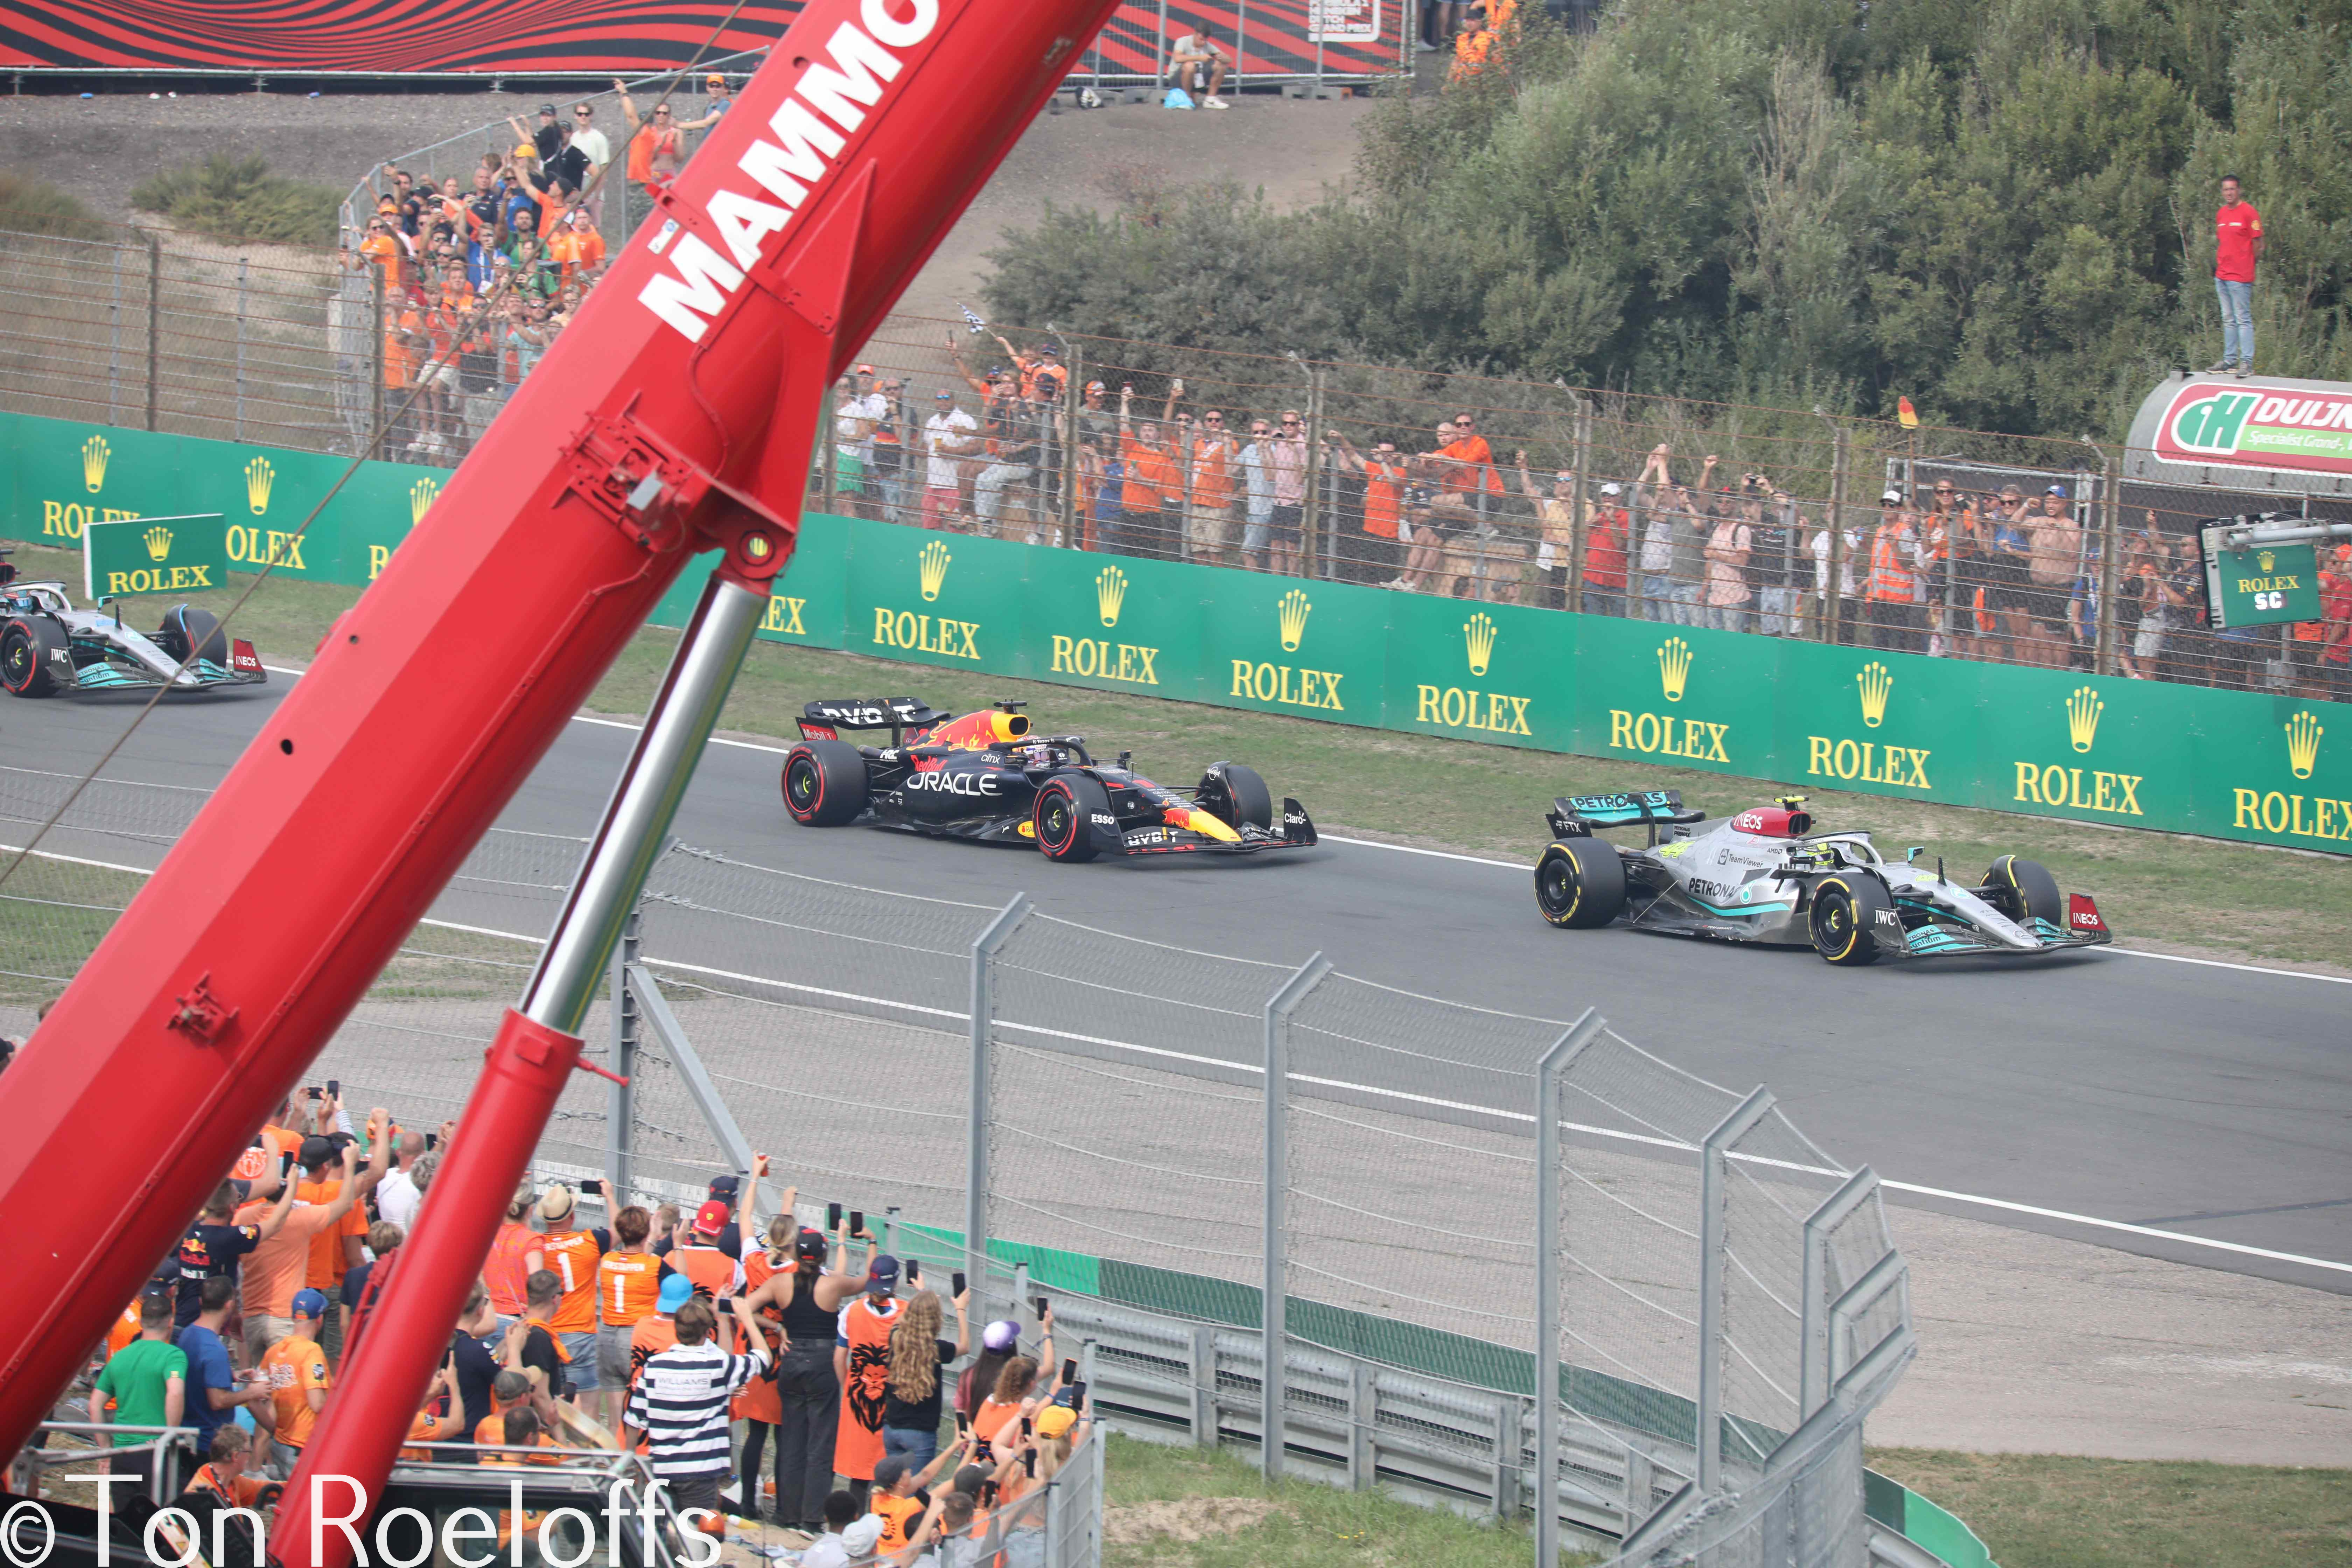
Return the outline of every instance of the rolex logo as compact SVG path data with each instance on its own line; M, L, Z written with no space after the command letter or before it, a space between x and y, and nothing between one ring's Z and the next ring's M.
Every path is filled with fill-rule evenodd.
M2264 574L2270 574L2274 570L2275 557L2274 552L2268 550L2259 552L2257 558L2260 570Z
M1891 673L1881 662L1871 661L1856 674L1864 722L1866 727L1875 728L1882 725L1894 679Z
M2104 705L2094 688L2085 686L2076 689L2070 696L2066 704L2071 743L2074 752L2086 753L2092 750Z
M439 487L437 481L430 479L419 479L412 487L410 492L410 504L412 527L419 525L437 496Z
M936 540L925 545L919 557L919 588L921 597L926 601L937 600L952 556L943 542Z
M245 468L247 497L250 511L257 516L267 513L274 476L274 468L266 457L257 456Z
M155 526L147 531L143 536L145 547L152 561L160 563L165 561L170 553L173 537L171 531L161 526Z
M1114 565L1105 567L1097 575L1096 581L1098 614L1101 625L1107 627L1116 627L1119 616L1128 581L1120 569Z
M1496 624L1482 611L1475 614L1465 625L1468 667L1473 677L1484 677L1487 671L1497 632Z
M111 448L102 436L91 435L82 446L82 472L86 489L93 494L102 488Z
M2306 710L2298 710L2284 727L2288 743L2289 764L2294 776L2299 779L2308 779L2315 770L2319 742L2326 731L2315 717Z
M1285 651L1296 651L1300 645L1311 606L1307 595L1301 590L1292 589L1279 601L1278 615L1281 646Z
M1691 661L1691 649L1685 640L1677 637L1669 638L1660 646L1657 655L1661 674L1664 697L1668 702L1678 702L1683 699Z

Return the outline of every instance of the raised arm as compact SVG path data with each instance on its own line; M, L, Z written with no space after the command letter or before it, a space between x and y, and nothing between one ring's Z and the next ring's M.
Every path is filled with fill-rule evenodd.
M1183 394L1185 382L1179 376L1171 379L1160 418L1161 426L1166 426L1171 418L1177 403Z
M964 360L956 334L951 329L946 333L945 342L957 372L974 393L985 399L989 389L986 382L971 372Z

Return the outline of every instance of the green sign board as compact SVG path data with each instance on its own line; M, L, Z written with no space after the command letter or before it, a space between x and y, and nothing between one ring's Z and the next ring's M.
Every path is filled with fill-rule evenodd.
M2315 546L2309 543L2255 545L2242 550L2228 548L2221 541L2230 524L2208 523L2202 529L2209 604L2216 629L2318 620L2322 614Z
M81 526L87 596L94 603L102 597L215 591L226 585L228 557L224 520L220 512L91 521Z

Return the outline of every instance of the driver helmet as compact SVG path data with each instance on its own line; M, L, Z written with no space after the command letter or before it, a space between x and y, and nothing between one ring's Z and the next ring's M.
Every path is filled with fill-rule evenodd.
M1051 747L1039 741L1024 746L1021 750L1020 754L1023 765L1029 768L1040 768L1051 766L1053 758Z

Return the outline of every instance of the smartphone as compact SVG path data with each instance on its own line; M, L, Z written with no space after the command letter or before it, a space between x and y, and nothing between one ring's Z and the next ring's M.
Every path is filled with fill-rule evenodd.
M321 1097L321 1089L317 1086L310 1086L306 1089L306 1098L311 1100L319 1100Z
M340 1100L340 1080L328 1080L325 1086L325 1097L329 1100Z
M1066 1358L1063 1363L1059 1381L1066 1385L1074 1384L1077 1380L1078 1364L1076 1358Z
M965 1292L967 1286L966 1275L961 1271L951 1272L952 1289L951 1294L961 1296Z
M865 1217L862 1211L850 1211L848 1218L850 1234L854 1236L861 1236L865 1234Z
M960 1410L955 1413L955 1424L957 1432L960 1437L968 1435L970 1431L970 1416L964 1412Z
M289 1176L296 1159L296 1153L290 1150L280 1153L279 1174L282 1181Z
M437 1149L438 1138L437 1132L426 1132L425 1136L425 1143L426 1151L430 1152Z
M844 1207L842 1204L835 1202L827 1205L825 1228L828 1235L839 1230L843 1222Z
M1034 1479L1036 1473L1036 1450L1033 1448L1025 1451L1023 1456L1024 1469L1027 1477Z
M920 1260L909 1258L906 1263L906 1277L908 1283L911 1286L919 1284L920 1279Z
M1032 1418L1024 1415L1021 1418L1020 1426L1021 1435L1024 1439L1034 1435L1034 1426Z
M1070 1408L1083 1413L1086 1409L1088 1385L1085 1381L1072 1381L1067 1385L1062 1396Z
M1048 1308L1048 1298L1044 1295L1037 1295L1034 1300L1036 1316L1042 1321L1047 1313Z

